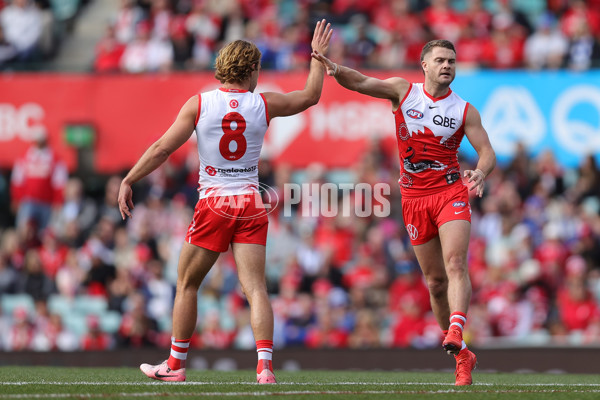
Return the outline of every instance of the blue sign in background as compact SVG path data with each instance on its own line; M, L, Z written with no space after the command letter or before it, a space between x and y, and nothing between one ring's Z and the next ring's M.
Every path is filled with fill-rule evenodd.
M482 117L482 122L490 137L500 163L511 161L517 141L523 142L530 153L534 157L547 150L551 150L562 165L569 167L577 167L583 157L593 153L598 160L600 153L600 71L580 73L563 71L552 72L514 71L508 72L487 71L483 72L460 72L451 88L459 95L478 109ZM469 142L464 139L461 149L463 155L469 159L477 155Z

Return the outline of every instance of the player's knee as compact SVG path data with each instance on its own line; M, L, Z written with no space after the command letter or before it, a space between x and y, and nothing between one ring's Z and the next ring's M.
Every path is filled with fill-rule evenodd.
M249 300L251 300L258 297L268 296L267 290L265 285L244 285L243 287L243 291L246 296Z
M458 254L454 254L449 256L447 261L446 268L448 276L463 275L467 273L467 268L466 255Z
M185 276L186 275L178 277L176 291L180 292L188 290L197 291L199 288L201 282L198 282L198 279L194 279L193 277Z
M441 298L447 295L448 282L445 277L428 277L427 280L428 288L431 295L435 298Z

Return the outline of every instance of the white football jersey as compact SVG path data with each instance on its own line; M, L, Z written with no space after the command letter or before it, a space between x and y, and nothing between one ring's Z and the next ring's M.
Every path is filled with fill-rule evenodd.
M399 108L395 113L396 131L400 158L401 174L399 181L403 195L416 192L420 195L442 191L450 185L460 180L460 167L458 161L458 151L464 135L464 123L469 104L451 90L444 96L439 98L434 98L425 91L422 83L411 85Z
M200 164L199 179L199 189L200 199L213 195L219 196L251 193L258 190L258 163L265 133L268 127L268 117L266 103L263 95L243 90L219 88L215 90L200 94L199 109L195 128L196 132Z

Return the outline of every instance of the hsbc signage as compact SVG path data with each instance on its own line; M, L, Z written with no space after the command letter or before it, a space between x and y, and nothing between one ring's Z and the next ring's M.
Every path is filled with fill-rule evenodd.
M18 139L25 141L31 141L35 138L37 134L45 132L46 128L44 124L45 111L38 103L28 102L19 106L9 103L0 103L0 142L6 142Z

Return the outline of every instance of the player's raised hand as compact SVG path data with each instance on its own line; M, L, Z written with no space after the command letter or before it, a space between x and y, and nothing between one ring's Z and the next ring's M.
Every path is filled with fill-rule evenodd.
M322 21L318 21L315 28L311 45L313 51L322 54L326 54L328 49L333 30L330 23L326 23L325 19L320 20Z
M313 58L320 62L325 66L327 74L330 76L335 76L337 72L338 68L337 64L333 63L332 61L316 50L312 50L314 51L311 54L312 58Z
M470 190L476 189L476 194L478 197L482 197L484 189L484 185L485 175L479 168L474 170L464 170L464 177L468 178L468 183L474 182L469 189Z
M127 217L132 218L130 210L134 209L132 198L132 191L131 186L122 181L119 191L118 198L118 203L120 212L123 220Z

